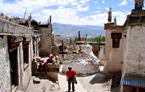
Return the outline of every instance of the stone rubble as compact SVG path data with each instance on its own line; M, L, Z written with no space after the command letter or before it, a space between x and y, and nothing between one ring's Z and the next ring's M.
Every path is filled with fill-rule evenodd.
M96 64L97 59L90 55L83 52L82 53L69 55L64 59L66 60L63 60L63 63L70 63L83 64L88 64L93 65L91 64Z

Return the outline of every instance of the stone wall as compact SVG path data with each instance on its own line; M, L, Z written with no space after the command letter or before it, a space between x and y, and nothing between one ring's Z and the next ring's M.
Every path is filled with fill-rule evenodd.
M52 54L54 55L58 55L59 53L59 47L57 46L52 46Z
M39 43L39 55L43 57L44 56L50 56L48 55L52 53L51 47L52 49L52 36L51 29L47 28L40 28L40 34L42 34L40 37L41 41Z
M133 26L129 26L127 30L126 38L125 43L124 57L123 70L123 76L143 76L141 77L145 76L145 67L144 69L145 65L144 61L145 59L145 40L144 42L145 36L145 25L140 24L140 25Z
M0 39L0 92L11 92L11 87L10 84L11 86L10 77L10 67L9 69L10 65L9 58L7 44L7 38L5 35L3 39Z
M73 70L75 70L76 71L78 75L86 75L95 74L95 73L99 72L99 68L98 70L99 64L85 64L87 65L82 64L68 63L63 63L62 73L66 73L68 71L68 67L71 66Z
M103 71L104 73L115 72L120 72L122 69L123 55L123 49L124 41L124 37L123 34L120 40L119 47L120 48L113 48L112 43L111 33L122 33L122 31L123 30L119 29L114 28L114 30L112 26L110 30L110 26L109 28L104 27L106 28L106 34L105 49L105 58L104 67L104 71Z

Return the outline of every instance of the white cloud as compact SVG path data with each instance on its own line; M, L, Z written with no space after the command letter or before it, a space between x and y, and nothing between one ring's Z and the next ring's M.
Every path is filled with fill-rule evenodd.
M38 0L17 0L12 3L5 3L1 2L4 0L0 0L0 4L1 8L0 7L0 12L2 12L6 14L6 13L10 13L12 14L8 16L11 17L12 15L20 17L24 16L24 13L27 8L27 14L26 14L28 17L31 12L32 14L32 15L36 12L37 12L41 13L42 9L46 8L47 7L55 5L56 6L61 6L70 5L68 4L73 5L77 5L78 3L78 1L76 0L40 0L42 1Z
M54 10L50 9L45 9L42 11L42 15L40 19L38 20L40 21L44 21L45 22L49 17L49 15L52 15L52 22L64 23L68 23L68 24L72 22L72 19L77 19L77 15L76 17L77 13L78 12L74 9L70 8L65 8L61 6L59 8Z
M127 1L125 0L124 0L117 6L120 6L127 5Z
M89 6L86 6L84 9L80 4L77 6L77 10L80 11L85 11L89 10Z
M63 24L86 25L90 24L90 25L98 25L98 26L104 26L104 23L107 23L108 21L107 21L108 19L107 18L108 18L108 13L100 13L100 14L94 14L94 15L90 15L90 16L82 17L81 19L77 14L77 12L75 10L72 10L72 9L64 9L62 8L62 10L60 9L60 10L56 10L55 12L54 11L52 15L54 16L52 17L53 22L63 23ZM117 23L118 25L123 25L126 19L126 17L128 13L124 13L119 11L118 12L112 12L112 23L115 15L117 19ZM48 15L50 15L50 13L48 13L48 15L45 15L46 17L48 17ZM67 12L68 13L68 15L65 15L66 13L65 12ZM50 11L45 11L45 12L50 12L51 11L52 12L51 10ZM61 12L59 12L61 10ZM63 10L63 12L62 11ZM72 12L71 12L72 11ZM54 14L54 15L53 14ZM60 15L61 14L61 15Z
M89 12L92 13L100 13L102 11L95 11L93 12Z
M99 2L96 1L92 1L96 4Z
M108 11L109 11L109 8L108 7L104 8Z
M101 9L101 7L98 7L98 9Z
M127 17L127 15L131 12L124 12L126 13L122 12L118 11L119 12L112 12L112 21L114 18L114 16L116 16L117 22L117 24L122 25L124 24Z
M108 21L107 17L108 19L108 13L103 13L101 14L97 14L89 16L82 18L79 19L81 20L78 20L76 24L80 25L79 24L79 23L82 24L86 25L87 24L95 25L104 26L104 23L107 23ZM128 13L129 12L125 13L119 11L117 12L112 12L112 23L115 15L117 19L117 24L119 25L123 25L125 23L126 17Z
M102 3L105 3L105 1L102 1Z
M85 25L97 25L104 26L104 23L107 23L108 13L101 13L101 10L97 11L94 11L92 15L83 17L79 17L79 13L82 11L87 11L89 10L89 6L86 2L90 1L88 0L82 0L79 2L76 0L41 0L41 3L40 0L18 0L10 4L6 3L0 2L0 7L1 5L0 12L1 12L13 15L17 15L17 16L22 18L24 17L24 13L27 7L27 12L26 17L28 17L31 12L32 14L32 18L36 20L37 21L46 22L50 15L52 15L52 22L54 22L66 24ZM125 21L127 13L119 12L120 11L116 12L112 12L112 15L117 17L117 23L119 24L123 24ZM55 6L54 5L59 7L54 9L49 9L49 6ZM75 5L75 6L67 8L65 7L70 5ZM99 6L97 9L101 9ZM105 8L108 10L109 10L109 8ZM81 5L80 3L81 1Z
M86 3L87 2L91 0L80 0L81 3Z

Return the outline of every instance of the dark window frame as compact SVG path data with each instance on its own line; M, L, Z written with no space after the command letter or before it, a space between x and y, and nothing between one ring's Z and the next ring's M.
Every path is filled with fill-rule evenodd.
M112 48L119 48L120 44L120 40L122 36L122 33L111 33L112 44ZM116 39L117 41L115 44ZM117 44L117 45L116 46L116 44Z

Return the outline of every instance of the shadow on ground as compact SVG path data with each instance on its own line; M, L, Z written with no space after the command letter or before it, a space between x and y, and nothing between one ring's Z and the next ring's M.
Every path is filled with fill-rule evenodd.
M52 82L55 83L56 83L56 80L53 79L48 77L49 76L43 75L44 76L40 75L36 75L34 76L40 79L47 79Z
M104 79L106 79L106 75L105 75L101 73L97 73L94 77L89 83L93 84L98 83L103 83L107 80Z

